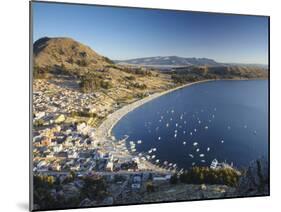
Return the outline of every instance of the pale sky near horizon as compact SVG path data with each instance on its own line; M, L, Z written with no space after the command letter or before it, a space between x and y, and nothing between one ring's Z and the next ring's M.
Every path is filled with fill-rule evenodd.
M155 56L170 56L174 55L184 57L204 57L213 59L219 62L248 63L268 64L268 18L260 16L252 16L230 15L210 13L188 12L165 10L153 10L143 9L95 6L53 3L33 2L33 35L34 41L42 37L70 37L89 46L94 50L103 55L115 60Z

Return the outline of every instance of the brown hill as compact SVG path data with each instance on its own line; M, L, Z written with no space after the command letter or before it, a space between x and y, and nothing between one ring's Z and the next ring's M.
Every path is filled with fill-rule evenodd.
M248 65L223 65L219 66L194 66L174 68L171 73L173 78L175 82L180 83L185 83L189 81L196 81L208 79L267 79L268 77L268 71L266 68Z
M51 38L45 37L35 41L33 50L34 54L34 63L35 67L44 68L54 71L57 69L62 69L68 72L71 72L77 74L82 74L86 72L103 68L112 62L108 59L100 55L94 51L89 47L70 38Z
M93 92L101 89L118 91L123 90L121 93L125 96L128 95L133 96L151 93L165 89L172 85L169 77L161 73L156 72L152 69L142 68L131 69L128 67L114 64L111 60L106 57L100 55L89 47L70 38L51 38L45 37L36 41L33 48L34 56L34 78L41 78L59 82L61 84L72 84L72 87L80 88L81 91L86 92Z

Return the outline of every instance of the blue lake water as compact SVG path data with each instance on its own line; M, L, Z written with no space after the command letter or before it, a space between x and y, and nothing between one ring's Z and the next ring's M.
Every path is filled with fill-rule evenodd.
M121 119L113 129L113 133L117 139L121 139L128 134L127 144L130 148L129 141L135 141L136 145L136 155L141 153L160 166L176 164L177 168L181 168L186 169L192 166L209 166L214 158L221 162L225 161L229 163L233 162L234 166L241 168L246 166L253 160L263 156L267 158L268 150L268 84L267 80L256 80L244 81L240 81L212 81L196 84L167 94L149 102L129 113ZM137 144L138 139L142 141L141 144Z

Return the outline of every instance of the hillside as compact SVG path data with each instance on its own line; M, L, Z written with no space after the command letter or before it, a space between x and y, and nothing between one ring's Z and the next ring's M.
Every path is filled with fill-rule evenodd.
M130 83L146 83L145 87L153 87L159 81L154 77L156 74L161 81L161 76L157 73L151 71L153 70L140 69L138 73L129 70L124 66L115 65L109 58L102 56L97 53L89 47L70 38L49 38L45 37L38 40L34 43L34 75L43 73L52 79L60 77L60 75L69 75L81 79L85 76L89 81L89 78L93 78L109 82L112 87L124 84L129 84L125 81L130 81ZM156 80L152 83L151 79Z
M70 38L51 38L45 37L36 41L33 48L34 54L34 66L42 68L49 68L49 71L54 71L57 69L63 69L69 72L76 74L82 74L90 71L94 69L96 70L101 69L108 65L112 63L109 59L102 56L98 54L89 47Z
M41 38L34 43L34 67L33 78L34 76L33 87L34 91L40 93L40 99L43 99L45 95L49 98L57 98L61 99L67 96L67 101L61 102L67 106L64 112L66 114L81 114L81 111L94 111L93 115L98 117L97 122L93 125L98 125L103 118L120 106L137 100L153 93L166 90L174 86L170 76L158 72L148 68L132 68L115 64L109 59L99 54L90 48L70 38ZM82 97L78 97L84 94L86 101ZM50 112L52 109L53 105L50 105Z
M268 79L268 70L265 68L256 66L246 65L220 65L218 66L195 66L181 67L173 68L170 73L173 80L178 83L184 83L192 81L196 81L208 79Z

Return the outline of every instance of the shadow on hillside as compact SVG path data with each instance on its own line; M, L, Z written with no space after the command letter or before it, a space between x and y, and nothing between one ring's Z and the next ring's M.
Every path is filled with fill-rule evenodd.
M56 75L56 78L54 79L49 79L49 82L53 84L62 88L67 89L76 90L76 91L80 89L79 82L80 81L76 78L72 76L66 75Z

